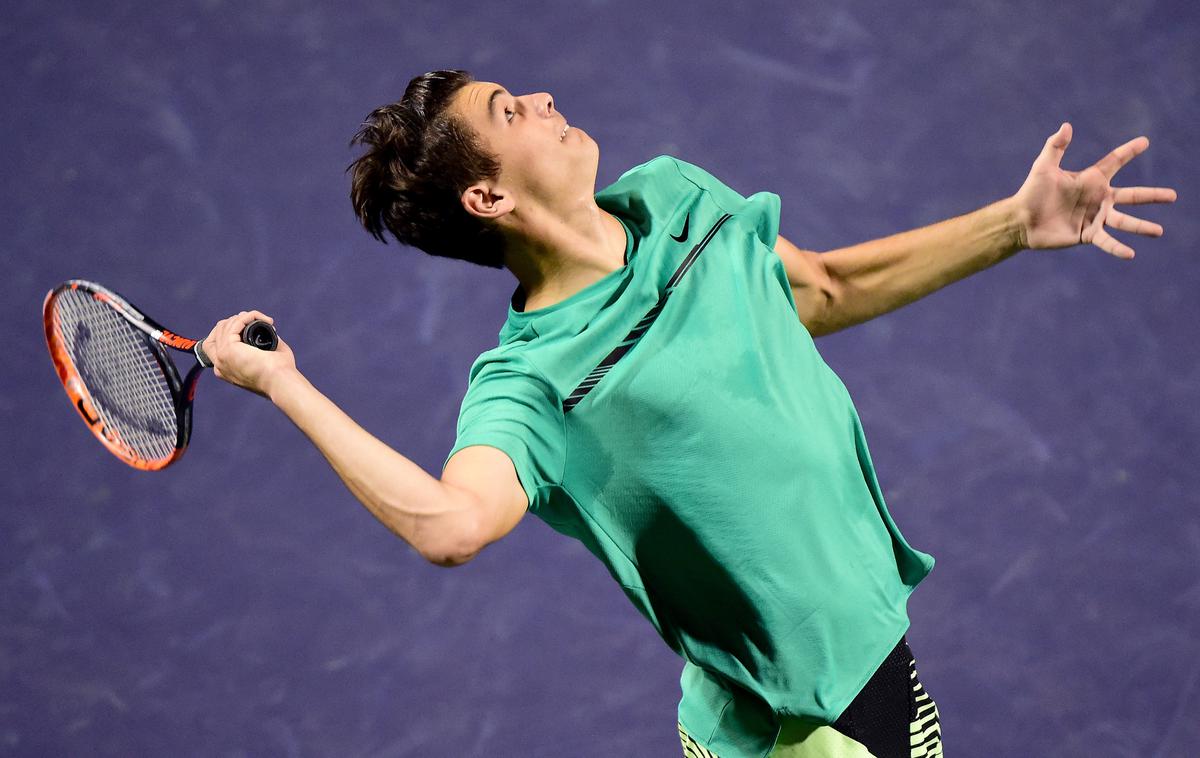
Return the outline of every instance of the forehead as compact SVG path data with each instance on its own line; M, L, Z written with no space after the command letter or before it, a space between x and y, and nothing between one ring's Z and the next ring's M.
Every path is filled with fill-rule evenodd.
M467 84L457 93L454 99L454 108L472 121L487 121L489 117L488 106L489 100L495 92L507 93L506 88L494 82L475 81Z

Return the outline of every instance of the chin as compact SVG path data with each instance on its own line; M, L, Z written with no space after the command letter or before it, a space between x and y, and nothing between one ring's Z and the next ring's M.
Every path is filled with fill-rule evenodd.
M596 179L598 174L599 156L599 145L586 134L583 135L588 137L587 144L586 158L583 168L588 174L592 187L595 188Z
M591 157L590 159L593 164L598 164L599 152L599 145L586 131L580 130L580 135L583 139L582 147L584 152Z

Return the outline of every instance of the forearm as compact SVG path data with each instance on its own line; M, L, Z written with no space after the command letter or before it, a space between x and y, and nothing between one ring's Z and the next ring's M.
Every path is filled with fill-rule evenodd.
M437 479L366 431L312 385L298 372L289 372L272 383L269 397L317 447L354 496L380 521L429 560L444 565L457 564L459 557L475 552L472 540L472 513L469 496Z
M830 303L828 318L831 332L858 324L901 307L943 287L1004 260L1022 249L1016 208L1011 197L970 213L925 227L821 254L820 259L833 283L834 295Z

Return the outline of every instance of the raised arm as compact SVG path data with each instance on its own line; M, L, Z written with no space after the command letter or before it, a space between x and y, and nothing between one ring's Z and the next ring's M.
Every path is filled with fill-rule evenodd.
M416 549L426 560L441 566L460 566L514 527L529 505L508 456L496 449L477 446L461 449L448 464L439 480L365 430L313 386L296 368L292 351L282 339L275 353L256 350L240 343L240 330L255 318L272 319L254 310L219 322L204 343L218 377L269 398L312 441L355 497L382 523Z
M784 262L800 316L813 338L844 329L901 307L951 283L1006 259L1021 249L1017 212L1012 198L956 218L860 244L821 253L801 250L781 237L774 248Z
M1120 259L1133 259L1134 250L1111 236L1104 227L1152 237L1162 236L1162 226L1115 210L1115 204L1174 203L1178 193L1167 187L1112 187L1110 181L1123 166L1150 146L1145 136L1126 142L1083 171L1066 171L1059 165L1072 137L1071 124L1065 123L1045 143L1021 188L1014 195L962 216L883 238L821 253L799 249L780 236L775 249L785 264L801 318L814 336L834 332L889 312L1009 257L1023 249L1054 249L1089 243Z

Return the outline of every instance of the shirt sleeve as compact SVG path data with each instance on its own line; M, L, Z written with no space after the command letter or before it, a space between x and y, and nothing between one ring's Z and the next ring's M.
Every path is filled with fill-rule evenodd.
M676 158L670 158L683 178L709 194L716 204L751 228L762 243L773 250L779 232L781 201L777 194L767 191L761 191L746 197L728 186L704 169Z
M548 485L560 483L565 463L565 420L556 394L536 369L525 360L515 355L485 356L479 357L471 368L468 388L461 405L456 440L443 465L460 449L474 445L485 445L501 450L511 459L532 511L540 506L541 490Z

